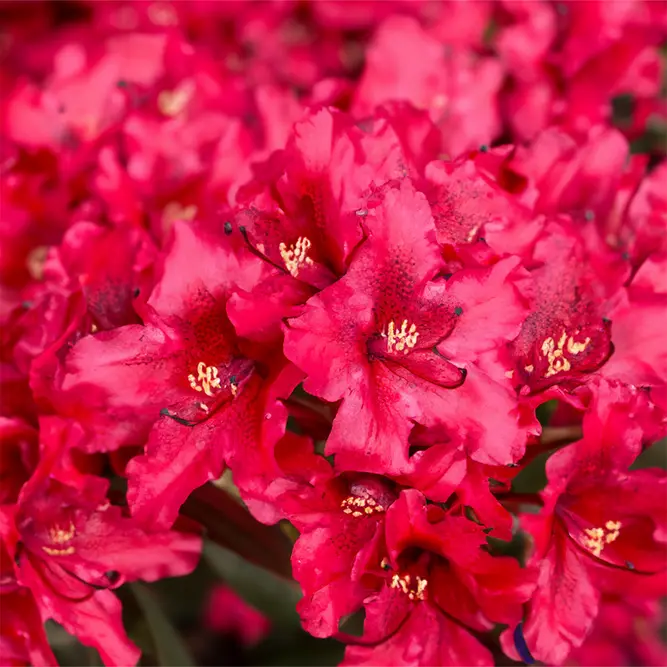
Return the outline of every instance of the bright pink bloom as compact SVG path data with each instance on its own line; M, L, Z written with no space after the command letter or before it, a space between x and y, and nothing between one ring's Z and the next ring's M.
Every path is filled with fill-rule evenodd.
M415 192L406 180L399 188L388 189L374 208L369 208L365 223L370 237L356 253L346 276L308 301L303 314L288 321L284 353L308 374L303 388L328 402L342 400L327 445L327 454L336 454L336 468L401 475L409 471L408 437L414 422L426 426L447 423L457 441L465 445L473 458L482 462L506 464L521 456L525 440L512 393L491 379L474 364L477 355L495 347L500 341L517 334L526 312L513 284L517 262L511 258L488 270L459 272L449 280L433 280L442 268L431 211L423 195ZM497 409L488 423L471 406L489 398L492 392ZM504 304L498 311L493 303Z
M584 439L557 451L547 462L548 486L542 494L545 506L539 516L523 515L522 524L535 541L534 563L539 567L538 587L528 606L528 615L524 629L528 647L536 659L560 665L572 648L582 644L598 613L600 588L628 594L644 577L665 571L665 544L667 537L664 510L666 474L658 469L627 470L641 450L642 430L638 416L645 407L645 398L622 387L600 383L598 393L583 423ZM654 588L654 596L662 592Z
M488 143L500 133L500 121L496 98L502 84L502 67L498 61L480 56L465 48L447 47L420 27L416 20L408 17L393 16L380 25L368 49L365 69L357 89L352 109L353 114L364 117L372 114L377 106L393 100L407 101L419 109L427 109L433 121L442 132L442 151L453 157L466 150Z
M366 616L363 636L358 645L348 646L344 664L494 665L491 653L478 639L496 623L512 623L521 617L521 604L529 595L534 585L530 572L522 569L516 560L506 557L495 557L488 553L485 534L482 527L462 517L450 516L438 506L428 504L416 490L404 491L388 511L385 522L386 554L373 573L378 583L378 592L365 601Z
M124 516L121 508L111 505L107 498L108 481L90 476L79 476L75 481L76 486L64 483L60 478L74 479L69 473L59 471L56 463L70 445L63 431L64 424L53 420L43 423L42 458L34 474L22 489L16 507L4 506L2 516L2 532L10 557L14 560L16 581L32 591L43 619L54 618L84 643L96 647L106 664L135 664L139 652L127 638L122 627L120 603L111 590L124 582L139 579L151 581L167 576L183 575L193 570L198 560L201 543L197 536L171 532L147 532L140 524Z

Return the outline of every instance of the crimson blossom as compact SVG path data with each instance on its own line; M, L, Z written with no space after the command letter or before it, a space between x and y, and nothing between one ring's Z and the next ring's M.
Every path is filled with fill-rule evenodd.
M247 663L296 660L273 654L278 645L325 651L345 665L664 664L666 650L659 638L661 598L667 594L667 473L655 465L667 434L667 199L662 94L667 16L661 3L520 1L6 2L0 7L0 663L20 666L55 664L78 641L98 652L105 666L164 659L159 639L151 649L145 635L173 621L181 657L190 648L204 664L222 634ZM142 605L143 584L179 575L190 593L172 604ZM53 621L68 635L66 648L49 644Z

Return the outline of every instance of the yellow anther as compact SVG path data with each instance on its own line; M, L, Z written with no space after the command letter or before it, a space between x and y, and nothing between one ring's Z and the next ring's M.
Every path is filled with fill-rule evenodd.
M586 349L590 342L590 338L587 336L583 343L575 341L572 336L570 336L567 343L567 351L571 354L578 354L582 352Z
M74 525L70 522L68 527L65 529L57 525L52 526L49 530L49 537L54 544L64 544L70 541L76 533Z
M575 341L572 335L568 336L567 332L564 329L557 344L553 337L549 337L544 340L541 347L542 356L546 357L549 365L544 377L547 378L562 372L568 372L571 368L571 363L564 353L565 349L570 355L577 355L584 351L590 343L590 338L588 337L582 342Z
M605 545L613 542L619 537L622 524L620 521L610 521L606 521L604 529L600 527L594 528L588 528L583 531L585 535L581 540L583 546L589 549L594 556L599 557L604 549Z
M75 553L75 548L71 546L64 548L53 548L42 546L42 550L49 555L53 556L57 556L70 555Z
M203 362L199 362L197 369L198 376L196 377L192 374L188 375L188 380L192 388L199 392L203 392L208 396L212 396L214 395L211 389L220 388L221 382L218 376L218 371L216 366L208 366Z
M367 497L349 496L341 501L341 507L346 514L352 514L353 517L360 517L366 515L371 515L377 513L381 513L385 511L384 507L378 503L374 499Z
M394 348L398 352L403 351L405 355L416 345L419 334L414 323L408 327L408 319L403 319L400 330L397 328L394 321L389 322L386 335L383 331L382 336L387 338L387 349L390 354Z
M195 205L183 206L179 201L171 201L164 207L162 215L163 222L168 223L172 223L178 220L189 221L194 219L199 209Z
M66 529L56 525L52 526L49 530L49 538L54 545L65 545L75 536L76 530L72 522L70 522ZM49 555L55 556L68 555L75 553L75 548L72 546L55 546L57 547L42 546L42 550Z
M427 579L417 576L415 578L416 587L411 585L412 582L410 574L406 574L402 576L398 574L392 575L391 588L400 588L402 592L408 596L410 600L425 600L425 593L428 583Z
M297 277L300 270L304 265L313 265L312 259L307 256L308 252L312 246L311 241L305 237L298 237L296 244L288 246L284 243L280 243L279 248L280 255L283 260L288 271L293 277Z
M172 91L163 91L159 94L157 102L159 110L165 115L170 117L174 117L180 114L185 108L190 101L195 91L194 83L190 80L186 80L178 87Z

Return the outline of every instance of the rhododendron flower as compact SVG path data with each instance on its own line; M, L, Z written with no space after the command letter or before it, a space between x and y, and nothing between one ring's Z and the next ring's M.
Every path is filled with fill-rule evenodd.
M205 612L205 620L208 627L215 632L237 635L244 644L251 645L258 643L270 630L270 623L268 619L250 606L240 597L225 585L219 585L211 592Z
M148 532L138 523L124 516L121 508L111 505L107 497L108 481L91 476L80 476L77 485L66 485L53 475L62 476L53 466L69 443L63 438L55 439L63 428L52 421L42 425L48 441L43 442L42 457L32 476L22 488L16 505L0 507L2 536L10 557L15 563L15 582L31 591L42 618L53 618L79 637L83 642L97 648L106 664L135 663L139 651L127 638L122 627L120 603L111 590L125 581L140 579L151 581L165 576L183 574L195 568L201 543L197 536L168 532ZM29 605L27 592L20 588L20 593Z
M641 429L635 420L645 399L622 388L602 383L598 388L599 393L583 421L584 438L558 451L547 462L548 485L543 493L544 507L538 516L523 515L522 522L535 541L534 561L539 568L538 587L528 606L528 614L524 629L526 641L531 652L537 659L558 664L563 661L572 647L581 645L597 615L601 585L612 592L631 593L632 579L665 571L665 531L664 498L667 477L662 469L627 470L641 450ZM625 576L607 577L604 572L607 567L623 572Z
M664 79L667 14L660 2L338 0L49 2L0 6L0 522L0 664L79 664L98 653L104 664L319 663L417 665L664 663L657 608L667 591L667 473L659 467L667 433L667 224ZM153 582L184 574L183 583Z
M446 414L462 413L462 407L489 390L506 407L493 426L472 418L455 426L456 436L470 448L471 456L485 462L511 463L521 455L522 432L513 396L473 365L474 355L494 346L492 341L516 334L525 314L520 297L510 284L501 287L500 275L507 276L517 265L511 260L479 275L462 273L449 280L434 280L442 268L432 215L424 197L404 181L399 188L388 189L377 206L369 209L365 222L370 236L354 257L346 276L308 301L303 315L288 321L285 343L285 354L309 375L304 383L305 390L328 401L342 400L327 445L327 453L336 454L336 467L373 472L400 474L409 471L407 443L412 421L428 426L439 424ZM505 306L502 316L490 327L482 295L495 282ZM484 332L476 324L476 318L487 323ZM496 438L501 428L506 436Z
M361 116L370 115L377 106L391 100L406 100L419 109L426 109L442 134L442 151L452 157L464 151L489 142L500 132L500 119L496 101L502 82L502 67L497 60L480 57L470 50L455 47L451 42L445 46L435 37L425 32L413 18L395 16L380 24L369 49L365 70L356 92L352 113ZM479 34L484 31L480 25Z
M437 506L425 504L423 496L414 490L404 492L386 513L386 554L373 574L380 581L378 593L365 602L366 615L363 638L358 645L347 647L345 664L452 664L493 665L492 656L476 635L492 628L495 622L511 623L521 615L521 602L528 597L533 586L529 573L521 569L516 560L505 557L494 557L485 550L486 542L483 528L465 518L449 515Z

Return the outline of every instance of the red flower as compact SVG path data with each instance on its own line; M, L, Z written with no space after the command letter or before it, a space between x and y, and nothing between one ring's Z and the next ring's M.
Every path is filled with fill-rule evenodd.
M432 281L441 268L432 216L425 198L404 181L399 189L389 188L377 208L369 209L366 221L370 237L355 255L346 276L308 301L303 315L288 321L284 353L309 375L304 383L305 390L329 402L342 400L327 445L327 453L336 455L336 465L341 469L396 474L409 472L407 441L413 423L432 425L448 422L457 441L463 443L477 461L508 464L521 455L525 437L518 423L514 396L473 364L478 355L493 348L499 341L516 334L526 312L512 284L516 260L505 260L489 270L459 272L449 280ZM506 406L493 412L493 424L484 421L471 406L493 393L495 406Z
M516 367L509 375L516 387L524 387L523 391L538 392L555 385L560 388L574 388L587 381L587 375L601 367L612 354L612 334L615 325L610 320L610 299L627 276L628 267L624 262L601 245L593 228L585 235L578 233L572 221L565 219L548 223L533 251L531 276L534 282L532 310L516 340L511 345Z
M661 638L660 630L664 615L660 602L656 600L603 596L600 605L600 613L590 634L581 646L571 652L565 664L583 667L601 665L620 667L631 664L659 667L667 662L667 648Z
M583 421L584 439L557 452L547 462L548 486L542 495L545 505L540 516L523 515L522 523L531 534L536 544L535 560L539 567L538 587L529 605L524 631L529 649L536 659L556 664L563 662L572 647L581 645L598 613L600 588L627 593L645 577L665 571L665 544L667 536L664 512L664 489L667 479L664 471L653 469L628 471L629 466L640 452L642 432L639 418L644 402L643 396L633 396L627 389L601 383L594 402Z
M205 611L205 621L208 628L219 633L232 634L239 637L242 643L247 646L251 646L262 640L270 630L270 623L268 619L248 604L232 590L224 584L219 584L210 593Z
M44 425L42 458L34 474L22 489L16 507L4 506L2 512L2 534L10 556L14 561L16 582L32 592L43 619L53 618L84 643L96 647L106 664L135 664L139 654L135 646L128 640L122 627L120 603L111 590L124 582L139 579L150 581L193 571L198 559L201 543L199 537L173 532L147 532L137 522L123 516L121 508L112 506L107 499L108 481L90 476L71 477L70 471L60 469L57 462L71 444L58 422L49 422ZM60 481L61 476L75 482L76 486Z
M500 132L500 122L496 99L502 83L502 67L495 59L481 57L470 50L445 45L422 29L416 20L405 16L392 16L380 25L368 49L365 69L357 88L352 113L361 117L373 114L376 106L395 100L410 102L415 108L428 110L432 119L441 131L443 151L453 157L464 151L489 142Z
M392 125L379 118L366 132L354 125L350 116L327 109L323 109L308 115L295 125L284 151L275 154L260 168L256 167L255 180L240 189L236 197L237 203L247 208L236 217L236 223L244 228L250 244L269 261L300 281L319 289L324 288L345 272L352 253L362 239L360 221L363 214L364 197L373 183L379 185L403 175L411 155L403 146Z
M385 525L387 555L373 573L379 580L379 591L365 602L366 616L363 636L358 646L348 646L344 664L493 665L493 657L477 637L494 626L494 622L511 623L521 615L521 602L528 597L533 586L529 572L522 570L515 559L493 556L486 551L486 537L482 527L466 519L449 515L439 507L427 504L417 490L403 492L387 513Z
M49 646L37 605L31 591L17 583L14 568L4 542L6 516L4 508L0 508L0 532L4 536L0 542L0 603L2 610L0 617L0 653L4 664L21 666L30 665L37 667L47 667L57 663Z
M244 461L239 454L250 443L264 442L269 449L282 436L287 411L277 401L289 395L301 376L269 349L249 346L238 340L226 313L227 302L236 285L248 291L271 270L222 233L221 237L185 223L175 224L173 238L161 266L161 277L142 310L146 326L130 325L82 339L68 355L60 405L83 422L90 434L85 446L88 451L108 451L123 445L140 443L151 433L145 456L133 461L126 470L130 478L129 501L135 513L160 519L161 525L170 525L190 491L222 473L224 459ZM264 432L266 439L256 439Z

